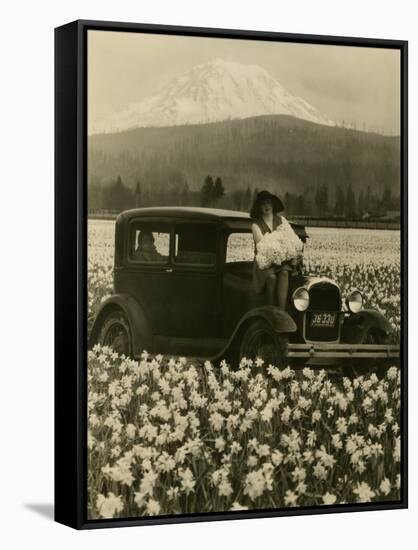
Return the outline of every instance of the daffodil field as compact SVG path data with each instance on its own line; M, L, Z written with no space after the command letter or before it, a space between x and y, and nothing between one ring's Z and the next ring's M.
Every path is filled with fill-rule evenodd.
M185 359L150 356L144 351L140 362L119 356L109 348L96 346L88 354L88 516L92 519L326 505L400 499L400 413L401 403L399 370L392 366L381 380L374 374L353 379L329 377L325 371L280 369L244 360L233 368L224 363L216 368L208 362L198 365ZM356 286L364 293L366 306L380 309L396 327L399 340L400 305L399 276L400 251L399 232L385 231L321 229L309 230L310 237L305 252L306 271L333 277L342 287L343 296ZM90 327L101 301L112 292L114 222L89 222L88 318Z

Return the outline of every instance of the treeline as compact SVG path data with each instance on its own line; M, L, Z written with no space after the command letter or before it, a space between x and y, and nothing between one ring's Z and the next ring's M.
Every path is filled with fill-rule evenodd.
M118 212L126 209L153 206L199 206L224 208L248 212L259 189L250 187L228 190L221 176L207 175L196 191L192 190L186 181L173 175L165 190L147 187L138 177L134 189L124 183L120 175L111 183L105 184L98 178L93 179L89 185L88 206L90 212L101 212L105 211ZM345 187L339 183L335 188L325 184L310 186L304 194L288 192L281 194L279 188L270 188L270 191L277 193L285 204L286 215L326 217L335 217L351 219L361 218L365 216L378 217L383 216L389 211L394 212L399 211L399 196L393 195L390 186L386 185L379 194L369 186L357 192L350 183Z
M380 195L387 186L395 196L400 192L400 139L354 130L318 125L290 117L274 115L208 124L161 128L141 128L119 133L90 136L88 146L89 182L103 187L113 185L118 175L133 194L139 179L143 197L148 193L163 200L169 195L176 202L180 194L190 195L195 203L207 174L220 174L226 191L222 201L232 200L233 192L237 193L236 200L249 188L278 189L281 195L287 191L310 203L303 208L315 208L315 191L322 186L326 187L330 196L334 194L337 184L346 192L350 184L358 202L361 190L365 193L369 185L371 195Z

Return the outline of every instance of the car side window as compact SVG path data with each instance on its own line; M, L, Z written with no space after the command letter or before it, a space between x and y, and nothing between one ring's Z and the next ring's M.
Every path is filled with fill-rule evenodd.
M254 242L253 238L252 233L236 233L232 233L228 236L226 254L226 262L230 263L246 261L254 261Z
M175 263L211 266L216 264L216 251L217 237L216 226L212 224L183 223L175 226L175 230L174 259Z
M170 228L167 224L163 224L148 222L140 222L132 225L130 234L129 255L131 261L152 264L163 264L167 263L169 258L170 236Z

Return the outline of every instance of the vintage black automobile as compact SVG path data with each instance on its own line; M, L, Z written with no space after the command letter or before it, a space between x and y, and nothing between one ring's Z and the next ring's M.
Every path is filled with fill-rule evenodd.
M115 228L114 281L115 294L105 301L97 315L90 336L90 346L99 343L113 347L117 352L138 358L144 349L152 353L208 358L214 361L225 358L236 366L241 358L261 358L267 364L282 366L286 364L328 367L392 362L399 357L399 347L390 343L393 328L385 317L377 311L363 308L361 289L342 297L339 285L332 280L303 273L303 269L290 278L287 312L265 303L263 296L256 297L252 288L253 247L250 218L246 213L217 209L186 207L156 207L125 211L117 217ZM304 226L291 223L295 232L305 243L307 236Z

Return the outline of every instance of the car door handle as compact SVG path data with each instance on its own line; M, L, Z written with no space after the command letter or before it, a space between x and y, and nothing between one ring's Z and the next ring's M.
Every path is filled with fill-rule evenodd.
M173 268L171 267L169 267L165 269L166 274L167 273L171 273L173 272Z

